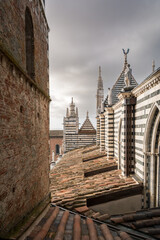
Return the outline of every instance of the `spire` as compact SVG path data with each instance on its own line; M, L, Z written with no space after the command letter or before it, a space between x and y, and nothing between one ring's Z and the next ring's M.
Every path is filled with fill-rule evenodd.
M101 66L99 66L99 78L101 78Z
M75 116L75 105L73 101L73 96L71 101L70 108L70 116Z
M102 100L104 100L104 96L103 81L101 75L101 68L99 65L99 72L98 81L97 96L96 95L97 100L96 98L97 102L96 111L98 115L100 113L101 105Z
M103 81L101 75L101 66L99 66L99 71L98 84L98 89L103 90Z
M66 113L66 117L69 117L69 109L67 107Z
M155 60L153 60L152 63L152 72L156 71L155 70Z

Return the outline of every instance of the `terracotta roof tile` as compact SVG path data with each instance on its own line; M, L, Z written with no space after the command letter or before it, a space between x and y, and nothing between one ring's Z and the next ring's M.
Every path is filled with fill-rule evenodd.
M114 239L111 233L106 224L102 224L100 227L102 231L105 238L105 240L114 240Z
M60 240L65 239L81 240L79 239L90 240L121 240L142 239L149 239L149 238L142 236L139 233L132 230L132 232L127 229L122 231L120 226L116 227L110 223L106 223L89 218L82 215L79 215L74 212L69 211L63 208L55 206L51 206L48 212L42 218L33 229L32 232L28 233L27 237L24 240L43 239L49 240L52 239ZM159 231L154 232L158 237ZM150 238L151 240L155 238Z
M135 230L149 234L149 236L155 237L160 240L160 236L158 236L160 233L160 208L155 208L153 209L146 209L135 212L133 212L129 214L123 214L115 216L111 216L110 218L111 222L113 222L117 225L122 224L120 225L126 226Z
M88 198L92 198L104 195L112 192L112 193L120 191L139 186L137 182L132 178L124 178L120 176L122 170L115 170L102 173L92 176L84 177L84 172L98 168L102 169L107 166L114 166L117 162L113 159L105 157L96 159L89 162L83 162L82 159L85 150L85 156L98 154L99 150L96 146L92 146L88 148L83 148L67 153L55 167L52 171L50 175L51 183L51 187L52 201L59 205L72 209L83 206L86 206L86 202Z

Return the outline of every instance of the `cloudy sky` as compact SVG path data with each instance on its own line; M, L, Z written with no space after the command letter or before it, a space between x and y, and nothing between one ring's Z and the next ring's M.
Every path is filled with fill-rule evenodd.
M107 93L107 89L112 86L118 77L122 69L124 60L122 48L126 49L129 48L128 62L131 64L132 72L138 83L142 82L152 71L152 60L155 59L156 67L160 66L160 0L46 0L46 13L50 29L49 37L50 41L50 94L52 101L50 105L50 129L63 129L63 118L66 113L66 109L69 105L72 97L79 110L80 124L85 120L87 109L89 112L90 119L95 127L96 107L96 96L98 73L98 66L102 66L102 77L104 82L105 96Z

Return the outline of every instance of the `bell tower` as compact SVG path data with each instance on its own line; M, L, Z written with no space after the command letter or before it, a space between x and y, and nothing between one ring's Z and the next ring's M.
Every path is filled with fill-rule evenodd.
M64 134L63 138L64 142L64 152L66 152L73 149L78 147L78 137L79 121L78 112L78 108L75 108L75 103L73 102L73 98L72 98L69 109L67 107L66 116L65 118L64 116L64 129L63 134Z

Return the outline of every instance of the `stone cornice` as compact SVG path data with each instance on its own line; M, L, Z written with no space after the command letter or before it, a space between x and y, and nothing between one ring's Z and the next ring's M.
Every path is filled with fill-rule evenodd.
M135 97L137 97L150 89L155 86L159 84L160 82L160 69L156 69L158 70L150 76L144 81L134 89L133 88L132 92Z
M107 115L109 113L113 113L114 111L112 107L106 107L105 110L104 115Z
M132 93L130 92L121 92L118 96L119 100L123 100L124 99L132 96Z

